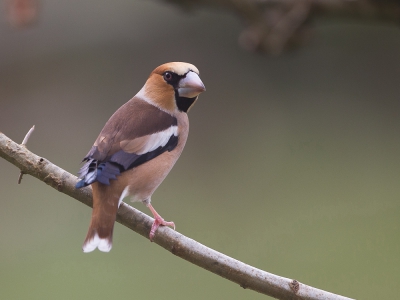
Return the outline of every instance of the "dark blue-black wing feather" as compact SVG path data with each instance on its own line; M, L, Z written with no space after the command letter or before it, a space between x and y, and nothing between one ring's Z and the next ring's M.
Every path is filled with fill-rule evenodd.
M84 158L84 164L78 173L81 180L76 184L76 188L81 188L91 184L96 181L109 186L111 180L115 179L123 172L138 166L150 160L167 151L172 151L176 146L178 142L178 136L172 135L166 145L162 147L161 146L154 150L140 155L133 153L128 153L122 150L120 150L104 161L97 160L89 156ZM94 145L92 149L89 153L97 151L96 150Z

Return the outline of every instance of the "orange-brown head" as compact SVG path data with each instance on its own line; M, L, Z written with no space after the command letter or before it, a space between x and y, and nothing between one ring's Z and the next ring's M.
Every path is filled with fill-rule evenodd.
M198 69L192 64L181 62L170 62L157 67L150 75L144 86L137 95L147 101L165 111L173 114L176 110L180 111L187 112L197 99L199 94L205 91L205 87L200 78Z

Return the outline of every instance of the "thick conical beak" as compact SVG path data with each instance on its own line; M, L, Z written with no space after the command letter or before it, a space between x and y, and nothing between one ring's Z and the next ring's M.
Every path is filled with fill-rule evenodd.
M179 81L178 89L178 93L180 97L192 98L195 97L206 90L205 87L200 78L195 72L191 71L190 72L186 74L186 76Z

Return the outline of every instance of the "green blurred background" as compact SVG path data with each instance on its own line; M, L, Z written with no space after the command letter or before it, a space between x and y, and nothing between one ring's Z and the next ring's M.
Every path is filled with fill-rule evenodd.
M0 131L19 143L32 125L37 126L28 144L29 149L72 173L78 172L80 161L87 152L104 124L114 111L136 93L156 66L169 61L186 61L197 65L207 89L190 112L191 130L186 149L171 173L153 196L153 204L165 219L174 221L178 231L212 248L264 270L336 293L360 299L396 299L399 293L400 257L400 159L400 102L400 29L386 24L339 20L317 20L314 37L310 43L296 51L277 57L253 54L240 49L236 41L243 24L232 14L202 9L190 14L159 1L42 1L38 24L23 31L14 29L5 22L4 5L0 12L3 19L0 25ZM110 253L83 254L81 250L91 213L89 208L26 175L21 185L17 185L19 170L4 160L0 161L0 299L266 299L263 295L247 290L178 258L119 224L115 226L114 247ZM150 213L140 202L134 207Z

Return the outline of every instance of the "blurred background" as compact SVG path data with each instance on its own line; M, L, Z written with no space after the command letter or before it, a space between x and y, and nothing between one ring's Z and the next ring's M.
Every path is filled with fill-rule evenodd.
M36 23L26 28L10 25L6 5L2 2L0 15L0 131L19 143L33 124L36 128L28 144L30 150L74 174L79 170L80 162L113 112L137 92L155 67L169 61L187 61L197 66L207 90L189 113L191 125L188 143L177 165L153 196L153 204L164 218L175 222L178 231L208 246L258 268L332 292L359 299L394 299L399 295L400 257L400 162L399 158L400 146L400 31L398 27L384 23L323 18L315 20L314 37L303 47L278 56L251 53L238 47L238 36L243 24L235 15L220 10L202 9L186 12L160 1L72 1L41 1ZM19 169L0 159L0 299L7 299L266 299L262 295L239 286L180 259L117 223L114 234L114 247L110 253L84 254L81 249L91 215L89 208L29 176L25 176L21 185L17 185ZM149 214L145 206L139 203L135 207Z

